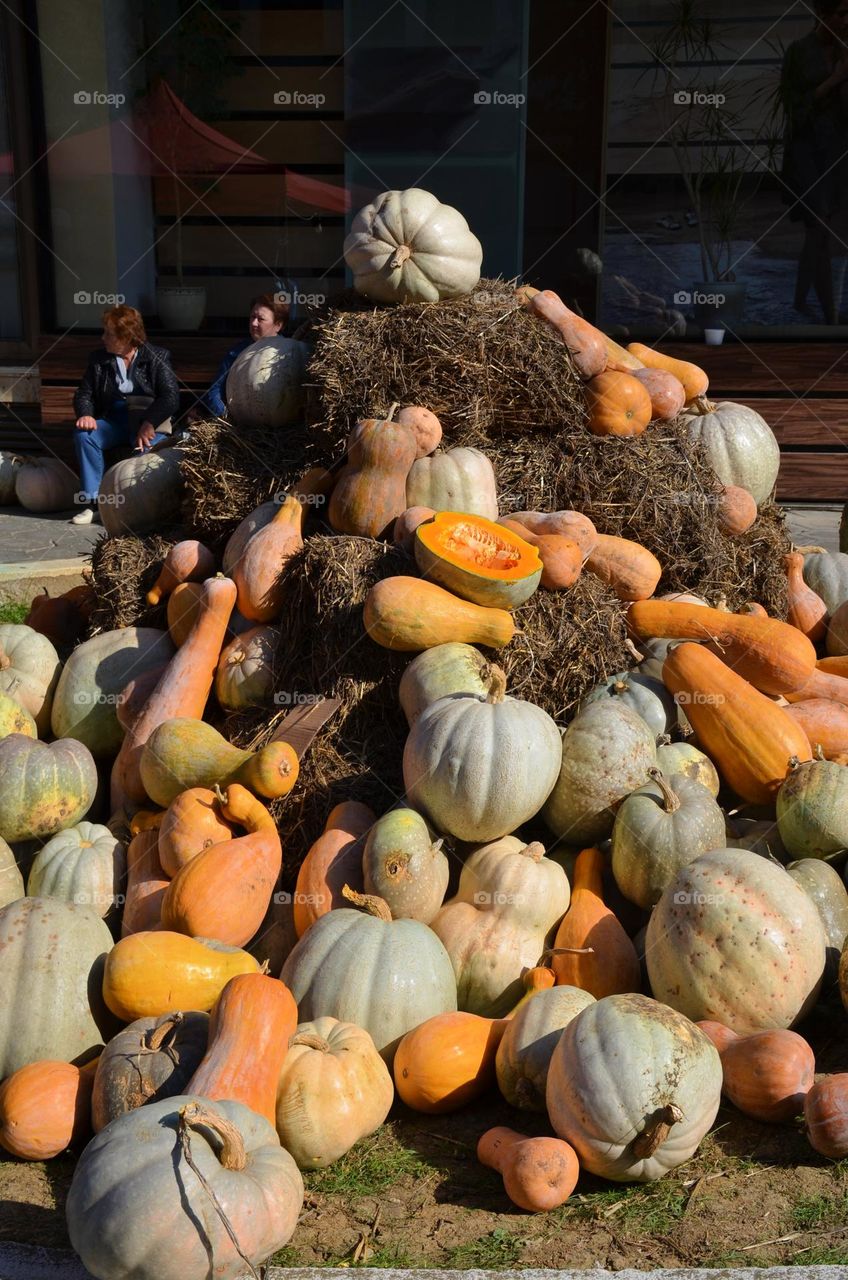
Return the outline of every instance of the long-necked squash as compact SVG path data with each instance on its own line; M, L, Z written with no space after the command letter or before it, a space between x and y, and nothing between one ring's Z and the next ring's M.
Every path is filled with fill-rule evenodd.
M211 1012L208 1049L184 1092L215 1100L238 1101L276 1126L276 1098L280 1072L287 1053L289 1041L297 1028L297 1007L289 989L279 979L259 973L235 975L225 986Z
M158 854L159 827L152 825L137 832L131 840L127 850L127 887L122 922L122 936L154 929L158 927L161 917L162 899L169 883L168 877L163 873Z
M630 343L627 349L629 353L639 359L647 368L664 370L674 375L683 385L687 402L705 395L709 387L709 378L701 368L693 363L666 356L652 348L640 343Z
M659 561L647 548L631 540L609 535L599 535L595 546L587 558L585 568L608 584L621 601L642 601L653 595L662 574L662 567Z
M812 644L798 629L776 619L744 614L735 614L712 608L656 599L636 601L628 611L628 626L637 640L655 637L704 641L706 647L719 656L741 677L765 693L787 696L804 688L815 671L816 654Z
M128 801L137 805L144 801L145 792L140 773L141 755L145 744L156 727L176 716L202 717L211 688L229 620L236 598L236 586L232 580L221 576L205 581L203 602L199 616L189 636L171 660L143 710L126 733L112 770L111 807L113 812Z
M269 622L277 618L282 607L281 574L286 562L303 544L302 531L306 506L299 495L290 494L285 498L272 520L254 533L233 568L233 578L237 588L237 609L244 618L260 623Z
M151 589L147 593L147 603L152 606L158 605L163 597L170 595L178 585L191 581L203 581L215 572L215 558L211 550L196 540L184 540L173 545L165 556L158 578Z
M366 633L377 643L391 650L413 652L450 642L462 642L500 649L512 639L516 627L511 615L507 610L483 607L461 600L436 584L401 575L382 580L370 590L365 602L363 618Z
M257 751L235 748L212 726L197 718L178 716L158 726L152 733L142 752L140 771L143 786L149 798L164 807L169 806L180 793L194 787L212 788L237 783L268 799L280 798L290 793L298 778L299 760L292 746L284 742L271 742Z
M571 904L558 929L550 963L556 975L556 984L579 988L599 999L615 994L640 991L641 987L640 965L635 947L612 910L604 903L602 879L604 856L596 846L582 850L574 864Z
M805 733L812 747L821 746L825 759L835 759L848 752L848 706L826 698L813 698L791 703L786 709L787 713L799 724Z
M606 370L589 380L586 390L589 413L588 427L595 436L631 437L641 435L645 430L652 417L652 400L649 392L642 382L630 373L617 370Z
M813 757L809 742L802 728L780 707L702 645L684 643L674 647L663 664L663 681L680 702L697 735L700 744L736 795L753 804L770 805L790 769L790 759L809 760Z
M366 419L355 426L348 440L347 460L338 477L329 505L329 521L333 529L344 534L376 538L387 533L390 526L407 507L406 486L407 477L418 452L418 438L412 426L392 420L394 405L386 419ZM424 456L433 450L427 449Z
M827 606L820 596L806 583L803 576L804 556L799 552L791 552L783 557L787 575L788 595L787 621L806 635L814 645L823 638L826 630L828 613Z
M209 1012L229 979L238 974L260 972L260 963L245 951L206 939L196 939L177 932L161 930L131 935L118 941L106 956L103 980L103 998L108 1008L126 1023L145 1017L157 1018L178 1008Z
M784 695L789 702L795 702L817 698L829 699L842 705L848 706L848 677L838 674L834 674L827 670L817 666L807 682L802 688L796 691L788 691Z
M479 516L453 512L439 512L416 528L413 552L422 575L456 595L477 605L512 610L522 604L535 592L542 576L542 563L535 547L512 529Z
M376 821L376 815L368 806L356 801L345 801L335 806L329 815L323 832L311 846L298 872L293 910L294 928L299 939L320 916L335 908L344 908L349 904L342 891L346 883L359 893L364 890L362 861L365 835Z
M161 916L163 927L197 937L214 938L226 944L239 947L251 940L262 922L281 868L282 848L275 822L266 808L244 787L232 784L220 800L222 815L226 820L246 829L247 834L209 847L183 866L171 882L163 897Z
M581 378L587 380L602 372L607 365L607 349L605 337L591 324L571 311L553 291L545 290L528 298L524 305L530 313L543 319L553 330L568 349Z

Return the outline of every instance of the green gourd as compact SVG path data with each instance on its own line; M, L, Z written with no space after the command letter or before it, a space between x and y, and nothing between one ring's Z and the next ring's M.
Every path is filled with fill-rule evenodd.
M288 794L297 778L297 758L290 744L274 741L257 751L243 750L232 745L212 726L203 721L186 717L178 717L164 722L152 732L142 751L140 769L141 780L147 794L153 802L166 808L181 792L194 787L214 788L216 784L224 788L232 783L239 783L267 800Z

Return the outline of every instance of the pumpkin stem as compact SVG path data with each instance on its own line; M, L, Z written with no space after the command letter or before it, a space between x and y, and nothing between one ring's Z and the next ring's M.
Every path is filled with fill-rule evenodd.
M142 1041L142 1049L146 1052L156 1052L160 1050L165 1040L173 1033L184 1018L184 1014L180 1010L165 1016L157 1025L146 1032Z
M398 247L393 254L388 263L389 268L393 270L402 267L405 262L410 258L412 253L411 249L408 245L404 244Z
M387 415L384 420L386 422L391 422L397 409L399 408L400 402L395 400L391 405Z
M246 1167L247 1161L243 1138L237 1126L222 1116L193 1102L181 1107L179 1114L180 1132L187 1144L190 1130L204 1127L212 1131L221 1144L215 1154L221 1165L228 1170L239 1172Z
M636 660L638 662L644 662L645 654L639 650L628 636L624 642L627 649Z
M386 922L392 922L391 910L385 900L375 895L362 894L345 884L342 889L342 895L355 906L361 908L373 916Z
M525 846L521 851L521 856L530 857L534 862L538 863L545 854L545 847L540 841L533 841Z
M794 771L800 767L800 759L794 755L789 758L788 765L788 770Z
M504 671L495 664L491 664L489 692L487 698L487 703L492 704L498 704L504 701L506 690L506 677Z
M564 954L594 954L594 947L577 948L573 947L553 947L545 949L542 954L543 961L546 957Z
M821 761L825 760L822 744L820 743L815 743L813 749L814 753L814 757L817 761Z
M716 403L709 400L706 394L695 398L686 405L686 410L699 416L703 416L715 412L717 407Z
M665 776L659 768L653 766L648 769L648 774L662 792L664 810L668 815L680 809L680 799L671 787Z
M307 1032L298 1032L291 1037L289 1041L289 1048L298 1045L303 1045L319 1051L325 1053L329 1052L330 1047L327 1041L315 1033Z
M220 805L226 806L228 797L222 789L219 783L216 782L213 788L216 798Z
M657 743L657 747L668 745L670 745L671 741L671 737L668 733L664 733L658 738Z
M633 1154L638 1158L642 1159L651 1157L667 1138L673 1125L683 1120L684 1115L680 1108L674 1104L669 1104L659 1109L651 1120L633 1142L632 1146Z

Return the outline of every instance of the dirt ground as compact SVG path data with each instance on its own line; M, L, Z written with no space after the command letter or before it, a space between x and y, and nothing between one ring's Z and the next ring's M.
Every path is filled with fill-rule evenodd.
M550 1267L658 1267L848 1263L848 1159L835 1164L818 1157L807 1144L800 1125L771 1126L746 1119L729 1104L722 1106L713 1129L694 1158L657 1184L620 1186L584 1174L567 1205L546 1215L532 1216L510 1206L497 1175L476 1164L476 1140L489 1125L506 1124L528 1133L549 1133L545 1117L516 1112L491 1095L483 1105L454 1115L424 1118L398 1103L383 1128L326 1171L307 1176L305 1206L292 1242L273 1259L280 1265L350 1265L471 1268ZM27 1164L10 1159L0 1163L0 1240L69 1248L62 1210L75 1163L68 1153L49 1164ZM848 1071L848 1024L843 1010L835 1005L801 1029L814 1046L820 1072Z

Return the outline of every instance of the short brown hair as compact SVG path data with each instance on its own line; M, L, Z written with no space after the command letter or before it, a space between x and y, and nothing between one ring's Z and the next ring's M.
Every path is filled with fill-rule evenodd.
M275 322L283 326L287 323L290 312L290 305L286 302L278 300L279 295L268 293L263 293L252 298L250 302L250 312L256 307L263 307L268 309L272 312Z
M126 304L122 304L103 311L102 320L104 327L108 325L120 340L131 343L137 347L148 341L142 316L138 310Z

